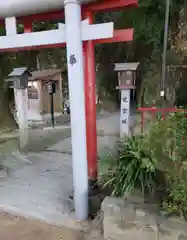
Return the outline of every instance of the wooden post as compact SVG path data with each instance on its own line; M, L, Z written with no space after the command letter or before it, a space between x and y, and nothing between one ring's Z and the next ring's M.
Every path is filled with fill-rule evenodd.
M64 108L63 101L64 103L63 98L63 93L62 80L62 76L60 71L59 76L59 88L60 94L61 108L63 114L64 110Z

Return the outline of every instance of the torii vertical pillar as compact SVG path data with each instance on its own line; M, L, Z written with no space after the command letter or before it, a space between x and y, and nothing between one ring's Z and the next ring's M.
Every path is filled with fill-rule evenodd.
M87 148L88 170L88 176L90 184L94 183L97 179L97 143L96 110L96 85L95 78L96 80L95 65L95 53L94 44L92 40L84 42L84 58L85 80L85 84L86 114L86 124L87 144ZM87 11L84 15L85 19L88 20L89 24L93 24L93 16L91 12Z
M86 132L85 109L84 80L84 72L83 51L81 31L81 7L79 1L75 0L65 0L64 4L65 14L65 26L67 50L67 55L68 75L70 96L71 116L72 142L73 168L74 175L73 182L74 191L75 207L76 215L79 220L86 220L88 216L88 179L87 162L86 139Z

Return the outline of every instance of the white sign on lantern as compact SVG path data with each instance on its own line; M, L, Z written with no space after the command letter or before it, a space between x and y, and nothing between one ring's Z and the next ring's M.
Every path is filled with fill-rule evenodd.
M130 108L130 89L122 89L121 92L121 111L120 118L121 116L120 123L120 137L124 137L125 135L128 136L129 134L129 124Z

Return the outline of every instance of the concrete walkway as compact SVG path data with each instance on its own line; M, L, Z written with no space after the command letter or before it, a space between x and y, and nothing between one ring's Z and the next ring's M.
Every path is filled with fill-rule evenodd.
M70 130L66 128L62 130L57 129L49 131L42 135L36 129L36 132L32 132L32 139L33 139L29 153L24 156L18 152L4 154L1 158L8 170L8 174L6 178L0 179L0 191L1 195L0 200L0 210L9 213L20 216L42 220L51 223L68 225L69 217L73 213L74 209L73 202L69 196L71 196L73 190L72 183L72 168L71 145L71 139L69 135ZM119 113L117 113L106 117L100 118L97 122L98 133L102 132L102 136L98 136L98 144L99 156L104 148L112 148L118 138L119 132ZM43 135L44 141L42 138Z
M60 223L63 219L63 215L73 211L73 203L69 197L72 193L72 177L71 156L63 154L43 152L41 153L31 153L25 158L30 161L27 163L23 163L21 168L10 171L7 178L1 179L0 186L1 197L0 198L0 209L6 212L38 219L53 223Z

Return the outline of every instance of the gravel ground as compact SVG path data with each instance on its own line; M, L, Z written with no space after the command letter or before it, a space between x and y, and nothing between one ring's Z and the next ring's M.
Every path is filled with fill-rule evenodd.
M102 226L101 225L101 220L97 219L85 225L89 225L86 231L75 230L63 227L51 225L38 221L29 220L22 218L17 217L13 217L7 214L0 214L0 239L3 240L59 240L104 240L101 231Z

